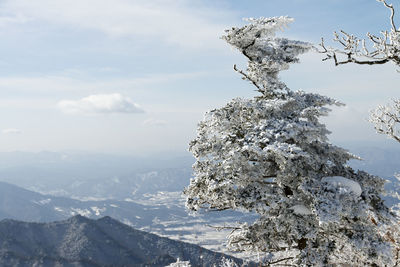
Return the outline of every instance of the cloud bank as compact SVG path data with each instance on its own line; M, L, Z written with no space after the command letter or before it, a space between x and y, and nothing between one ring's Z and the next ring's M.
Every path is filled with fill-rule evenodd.
M3 129L2 132L4 134L21 134L22 132L21 130L14 128L6 128L8 129Z
M211 47L222 43L216 37L222 34L232 16L231 12L223 9L210 8L201 1L189 0L154 0L150 1L134 0L81 0L77 1L63 0L5 0L1 8L14 16L0 18L0 25L8 23L35 21L64 25L75 28L96 31L112 36L129 36L154 37L166 43L188 48Z
M64 113L73 114L95 114L118 113L144 113L144 110L142 109L128 97L123 96L117 93L112 94L101 94L91 95L78 100L64 100L59 102L58 106Z
M154 119L155 118L151 118L146 120L143 122L144 125L149 126L164 126L168 124L168 122L164 120Z

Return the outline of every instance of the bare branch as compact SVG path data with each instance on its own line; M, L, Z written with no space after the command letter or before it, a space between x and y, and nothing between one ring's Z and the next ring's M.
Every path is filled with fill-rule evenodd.
M267 266L283 262L284 261L286 261L294 259L294 257L288 257L280 259L273 261L271 261L266 264L268 264ZM297 265L287 264L280 264L280 266L295 266Z

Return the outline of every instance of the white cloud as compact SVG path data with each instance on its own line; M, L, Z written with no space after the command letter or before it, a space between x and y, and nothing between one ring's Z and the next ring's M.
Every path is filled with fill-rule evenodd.
M10 24L22 24L28 22L28 19L20 14L17 13L12 16L0 16L0 27L5 27Z
M164 126L168 124L168 122L164 120L154 119L155 118L151 118L146 120L142 123L145 125L150 126Z
M2 132L4 134L21 134L22 132L21 130L14 128L6 128L8 129L3 129Z
M4 3L2 8L13 14L18 14L30 20L47 22L52 25L57 24L70 26L75 28L99 31L111 36L141 36L154 37L167 43L187 47L201 47L220 46L222 42L215 38L222 34L227 25L232 24L226 21L233 15L228 11L222 9L208 8L201 1L191 0L154 0L150 1L136 0L56 0L9 0Z
M0 77L0 86L3 92L6 90L24 92L50 92L63 91L68 92L77 91L81 92L84 91L88 92L101 90L104 91L108 91L116 87L130 90L135 87L147 86L153 84L164 84L182 80L189 80L208 75L210 73L203 72L181 73L162 73L132 78L121 78L107 79L95 81L85 78L90 75L86 75L82 77L76 77L69 72L67 73L62 73L59 75L47 75L32 77Z
M108 113L143 113L144 111L136 104L129 98L121 95L117 93L113 94L103 94L91 95L78 100L64 100L59 102L58 106L63 112L72 114L76 114L80 113L85 114Z

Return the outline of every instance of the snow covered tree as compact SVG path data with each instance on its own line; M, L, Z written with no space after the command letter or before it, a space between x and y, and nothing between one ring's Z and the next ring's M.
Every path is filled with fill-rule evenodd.
M338 43L343 48L339 49L330 47L326 47L323 38L320 46L323 48L319 52L326 54L325 60L333 59L335 65L339 65L353 63L363 65L378 65L391 62L400 67L400 28L396 27L395 22L395 8L384 0L376 0L390 10L390 30L381 31L381 36L374 35L368 32L366 35L370 45L363 39L347 33L342 30L338 33L334 32L334 41ZM380 105L371 112L369 120L374 126L377 133L384 134L400 143L400 131L399 127L400 121L400 99L394 99L391 104L384 105ZM391 196L396 198L400 201L400 196L399 192L390 192ZM400 215L400 203L393 210ZM400 182L400 174L395 174L395 176Z
M293 264L304 266L321 266L350 263L357 266L372 265L382 266L395 262L395 238L389 231L394 224L394 218L379 196L383 191L384 180L361 171L355 171L345 164L348 160L355 157L342 148L330 144L327 137L329 133L324 124L319 122L319 117L329 113L328 105L343 105L336 100L316 94L290 90L278 77L279 71L288 69L290 63L299 62L298 56L312 48L312 44L275 37L275 32L285 27L292 19L288 17L269 18L249 19L249 24L242 27L229 29L222 38L248 58L247 71L234 69L257 88L259 95L251 99L234 99L222 107L209 111L199 124L197 137L190 143L190 150L196 158L194 177L184 192L187 197L186 207L193 212L202 209L216 211L232 209L259 213L259 218L251 224L244 223L232 226L232 232L228 237L228 245L232 250L265 252L268 256L266 264Z

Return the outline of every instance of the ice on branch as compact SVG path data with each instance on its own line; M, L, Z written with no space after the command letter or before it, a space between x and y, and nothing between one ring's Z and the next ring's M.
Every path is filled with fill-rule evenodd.
M397 27L395 21L395 8L385 0L376 0L390 11L390 22L391 28L388 30L381 31L380 35L375 35L368 32L366 40L344 31L334 32L334 41L339 44L339 48L326 47L323 38L320 45L322 49L320 52L326 55L325 60L333 59L335 65L339 65L351 63L366 65L374 65L385 64L389 62L393 63L397 66L400 66L400 28ZM371 112L370 119L378 133L386 135L400 143L400 131L399 127L400 119L400 100L398 99L385 106L381 105ZM391 212L397 215L397 219L388 221L384 225L384 232L381 228L381 236L392 245L394 266L400 266L400 252L399 205L391 207ZM323 216L328 214L330 210L326 208L326 212L319 218L332 219L337 219L338 211L335 216ZM399 199L399 192L388 192L393 197ZM374 217L370 218L378 226L382 226L376 221ZM360 197L364 197L364 192L362 192Z
M344 149L330 143L327 136L330 132L319 118L328 114L332 105L341 106L340 102L328 97L301 91L291 91L278 77L279 71L288 69L290 63L298 63L298 56L313 47L308 43L276 37L275 33L293 20L287 17L250 19L248 25L227 30L223 39L236 48L248 59L247 70L240 70L235 66L236 71L255 86L260 94L252 99L235 98L222 107L209 111L198 125L197 136L190 144L189 150L195 155L194 177L184 192L187 198L186 207L193 212L203 209L216 211L232 209L258 213L259 218L252 223L242 223L228 228L233 231L228 237L228 245L232 250L266 252L267 265L282 264L300 266L324 266L348 264L359 266L375 265L384 266L393 263L394 244L398 241L387 238L388 229L395 224L393 215L384 204L380 196L383 191L384 180L364 172L352 170L347 164L348 160L356 157Z
M379 133L384 134L400 143L400 129L398 129L400 122L400 100L393 100L393 105L389 105L383 106L381 105L371 112L370 118L370 122L374 123L375 130Z
M390 10L390 19L391 29L382 31L380 37L367 32L367 38L369 45L365 40L340 30L341 33L334 33L334 41L338 43L342 47L338 49L326 46L323 39L320 45L323 49L319 52L326 54L326 58L323 60L333 59L336 65L351 63L372 65L383 64L390 62L394 63L396 66L400 66L400 28L396 27L395 22L395 9L392 4L387 3L386 0L376 0ZM370 120L374 125L377 132L388 136L396 141L400 142L400 133L397 127L400 120L400 100L398 99L393 101L393 105L379 106L371 113Z
M381 31L380 35L375 35L368 32L366 35L367 41L352 34L350 34L342 30L339 33L334 31L334 41L339 44L340 48L327 47L325 43L323 38L320 45L322 49L320 52L326 54L325 60L333 59L336 66L337 65L351 63L367 65L372 65L383 64L391 62L400 67L400 30L396 27L394 19L395 10L392 4L388 4L385 0L376 0L379 2L383 3L384 6L390 10L390 17L391 29Z
M250 24L240 28L235 27L226 31L226 35L221 38L243 53L249 59L248 64L247 73L234 67L234 69L242 75L243 79L250 81L262 93L266 96L272 96L278 93L286 93L288 89L285 84L279 81L277 74L282 70L288 69L290 63L294 63L299 61L297 56L311 49L312 45L308 43L280 38L275 38L275 32L286 27L294 19L287 17L276 17L272 18L248 19Z

